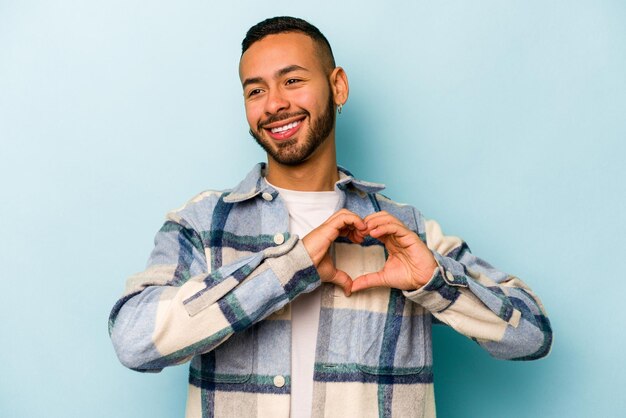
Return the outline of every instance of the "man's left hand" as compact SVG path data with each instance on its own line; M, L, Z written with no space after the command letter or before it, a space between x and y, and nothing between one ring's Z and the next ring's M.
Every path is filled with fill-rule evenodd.
M421 287L429 281L437 265L432 253L416 234L405 226L402 222L385 211L372 213L364 219L369 235L383 242L388 253L388 257L382 270L377 272L369 273L357 277L352 284L352 292L374 287L386 287L404 290L415 290Z

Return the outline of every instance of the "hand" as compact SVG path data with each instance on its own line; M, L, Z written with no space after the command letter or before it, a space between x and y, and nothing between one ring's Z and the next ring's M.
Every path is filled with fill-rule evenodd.
M387 287L405 290L414 290L420 288L429 281L437 264L431 252L415 233L406 227L402 222L385 211L380 211L367 216L364 220L367 226L367 234L383 242L388 252L388 257L381 271L365 274L356 278L352 284L351 291L353 292L372 287Z
M328 251L332 243L340 236L348 237L352 241L356 243L361 243L367 234L367 227L364 221L357 215L345 209L341 209L330 217L321 225L317 228L313 230L302 239L304 245L318 271L320 277L323 282L330 282L342 287L346 296L351 296L352 279L344 271L336 269L334 264Z

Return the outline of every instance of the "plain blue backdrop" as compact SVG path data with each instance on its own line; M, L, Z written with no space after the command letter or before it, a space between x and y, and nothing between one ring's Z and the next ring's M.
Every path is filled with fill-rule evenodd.
M435 330L435 384L439 417L625 417L624 311L621 307L624 285L626 90L626 3L620 0L558 1L337 1L291 2L127 1L74 1L0 0L0 284L0 417L182 417L186 394L186 365L155 374L141 374L124 369L117 361L106 332L109 310L122 291L126 277L143 268L164 214L203 189L232 187L264 155L248 135L237 71L241 40L248 27L269 16L288 14L307 18L326 34L350 79L351 95L338 122L338 160L361 178L388 183L387 196L413 204L443 225L446 233L462 236L476 253L498 267L521 277L544 299L556 335L550 357L530 364L492 360L470 341L446 328Z

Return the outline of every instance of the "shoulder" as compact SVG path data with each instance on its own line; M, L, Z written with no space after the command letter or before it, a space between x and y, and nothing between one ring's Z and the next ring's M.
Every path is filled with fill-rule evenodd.
M178 208L170 211L166 215L166 221L174 222L188 228L199 230L205 230L210 224L214 210L222 199L228 194L230 190L205 190L188 200L185 204ZM204 225L208 223L209 225Z
M253 195L258 191L264 165L260 163L255 165L242 181L233 188L222 190L206 190L196 195L189 200L182 206L167 213L165 220L178 223L185 227L203 231L210 230L215 211L221 208L227 210L219 212L225 217L228 212L228 208L235 202L246 198ZM225 199L229 194L231 198L238 196L233 202L228 202L229 199Z

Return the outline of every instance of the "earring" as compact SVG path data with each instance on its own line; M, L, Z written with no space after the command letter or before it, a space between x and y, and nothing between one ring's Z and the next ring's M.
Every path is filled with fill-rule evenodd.
M337 109L339 115L340 113L341 115L342 111L343 104L339 103L341 104L338 104Z

